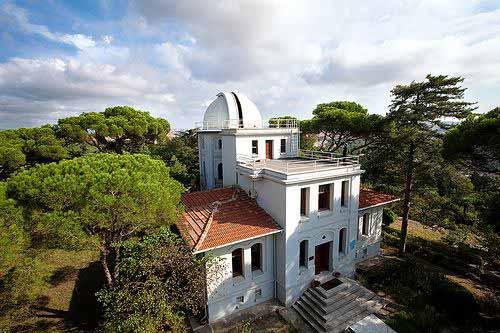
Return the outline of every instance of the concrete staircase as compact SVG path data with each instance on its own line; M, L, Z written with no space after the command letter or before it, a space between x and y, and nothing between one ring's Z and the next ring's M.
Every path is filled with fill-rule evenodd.
M342 277L338 279L340 284L328 290L325 287L325 283L317 287L307 289L298 301L292 306L304 320L318 332L344 332L347 327L357 322L372 313L376 313L386 305L384 300L352 279Z

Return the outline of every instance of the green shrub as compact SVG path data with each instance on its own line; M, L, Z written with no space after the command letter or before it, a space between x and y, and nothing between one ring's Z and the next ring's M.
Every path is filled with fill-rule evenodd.
M477 318L479 306L473 295L464 288L458 285L454 284L447 280L442 280L435 284L432 289L432 295L433 304L444 312L455 322L464 322L474 320Z
M387 226L395 222L397 218L397 215L392 209L388 208L384 208L383 211L383 224Z
M469 231L466 226L457 225L457 226L454 230L450 230L442 239L444 242L451 246L455 247L465 243L469 233Z

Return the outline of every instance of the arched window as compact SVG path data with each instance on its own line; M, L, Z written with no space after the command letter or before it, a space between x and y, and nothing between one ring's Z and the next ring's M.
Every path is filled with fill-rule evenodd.
M345 254L346 252L347 233L347 229L346 228L342 228L339 233L339 253Z
M262 271L262 245L261 243L257 243L251 246L251 264L252 272L254 271L258 271L258 270Z
M219 163L217 168L218 170L218 179L221 180L223 179L223 164L221 163Z
M235 249L232 253L232 267L233 277L243 276L243 270L244 260L243 249L241 248L237 248L239 249Z
M306 268L307 266L308 248L308 241L306 240L304 240L300 242L299 251L299 266L302 267Z
M369 213L365 213L363 216L362 221L362 235L367 236L369 235L369 220L370 216Z

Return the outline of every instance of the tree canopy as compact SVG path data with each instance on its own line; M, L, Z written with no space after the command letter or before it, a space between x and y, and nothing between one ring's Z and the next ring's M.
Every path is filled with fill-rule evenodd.
M162 118L154 118L148 112L137 110L128 106L116 106L105 109L102 113L93 112L84 113L76 117L72 117L60 119L55 127L58 136L64 139L67 143L79 148L83 152L93 148L101 152L114 152L119 153L128 152L132 153L143 152L148 144L160 143L166 141L170 128L168 121Z
M198 139L197 134L195 130L186 130L178 133L175 137L168 141L151 147L150 152L152 156L157 157L164 161L170 169L170 173L172 177L183 184L188 189L197 188L199 181Z
M12 130L6 130L0 131L0 178L6 178L15 171L24 166L30 166L39 163L47 163L60 160L68 157L68 152L61 139L57 138L53 129L49 126L44 126L39 128L23 128Z
M306 134L315 134L319 136L319 149L334 152L344 148L350 145L351 152L356 152L373 143L383 131L384 127L383 117L379 115L369 114L366 108L354 102L344 101L337 101L333 102L320 104L313 110L313 119L301 121L301 130Z
M470 165L480 170L489 171L496 171L500 170L500 107L498 107L484 114L475 114L468 117L457 126L451 129L446 133L444 141L444 151L447 158L456 159L463 159L469 162Z
M27 218L26 227L36 240L55 246L77 246L83 242L95 241L101 251L103 268L107 279L108 285L112 285L116 275L113 271L113 260L119 258L119 253L115 252L114 244L149 230L172 223L178 217L180 197L182 186L170 177L168 169L164 163L144 155L93 154L88 156L47 164L41 164L19 173L10 178L7 184L7 194L24 208L24 213Z

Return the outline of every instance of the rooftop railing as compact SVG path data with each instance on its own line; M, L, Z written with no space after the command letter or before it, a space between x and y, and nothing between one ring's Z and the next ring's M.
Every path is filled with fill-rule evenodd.
M237 161L238 165L250 168L255 171L259 171L264 169L268 169L280 172L288 173L314 171L322 170L341 167L359 165L361 155L340 156L337 154L327 152L304 150L299 150L297 154L291 158L287 159L260 159L245 155L237 155Z
M254 129L265 128L299 128L299 121L296 119L290 119L272 118L267 121L264 121L262 127L244 127L243 121L238 119L231 119L220 122L215 121L211 122L211 121L196 122L195 127L200 130L212 130L233 129L242 128L249 129L256 128Z

